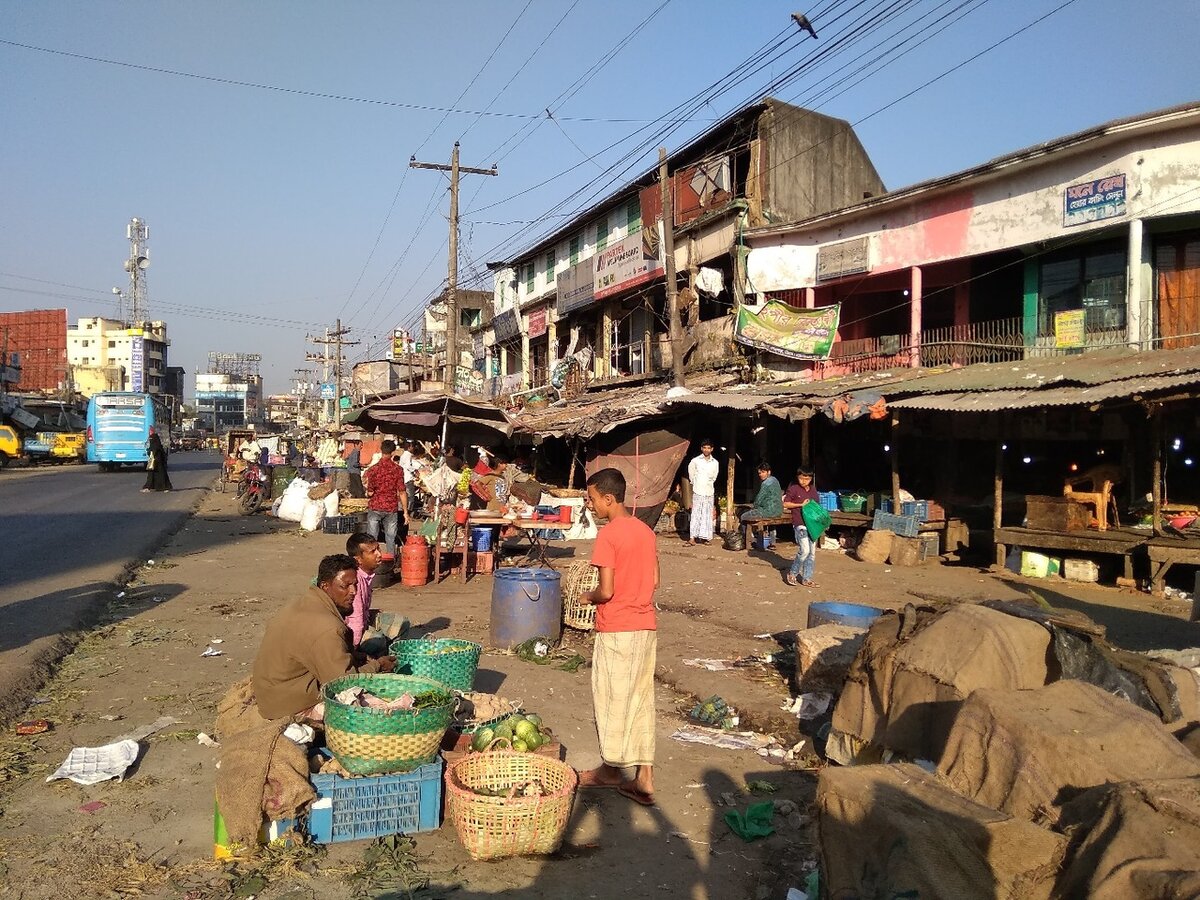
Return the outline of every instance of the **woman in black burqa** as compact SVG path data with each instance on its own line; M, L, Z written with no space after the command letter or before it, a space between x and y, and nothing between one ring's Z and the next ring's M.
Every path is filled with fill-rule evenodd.
M171 491L172 487L167 470L167 455L160 437L157 432L152 432L147 442L148 459L147 466L147 477L142 492L157 491Z

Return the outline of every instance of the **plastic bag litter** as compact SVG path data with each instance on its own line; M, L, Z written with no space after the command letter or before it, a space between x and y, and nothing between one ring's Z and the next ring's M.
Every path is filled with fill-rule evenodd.
M121 782L126 771L137 758L140 748L135 740L126 739L115 743L94 748L83 747L72 749L66 759L54 773L46 779L47 783L60 779L68 779L82 785L91 785L113 779Z

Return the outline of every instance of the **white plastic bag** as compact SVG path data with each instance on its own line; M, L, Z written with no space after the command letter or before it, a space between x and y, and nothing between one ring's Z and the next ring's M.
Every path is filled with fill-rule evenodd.
M325 517L333 517L338 515L339 497L338 492L335 490L329 493L323 500L324 510Z
M325 514L325 506L323 501L313 500L306 500L300 520L299 519L301 528L307 531L314 531L321 527L321 524Z

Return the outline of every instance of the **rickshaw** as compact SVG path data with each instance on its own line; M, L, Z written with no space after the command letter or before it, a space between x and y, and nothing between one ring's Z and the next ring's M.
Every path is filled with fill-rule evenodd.
M221 476L219 483L219 491L223 493L227 484L235 484L239 481L243 467L237 455L237 449L244 440L254 440L257 436L256 431L249 429L233 429L226 433L223 450L224 454Z

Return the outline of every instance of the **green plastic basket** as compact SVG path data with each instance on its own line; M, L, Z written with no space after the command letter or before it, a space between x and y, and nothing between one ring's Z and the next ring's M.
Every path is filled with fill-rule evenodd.
M429 678L463 692L472 691L482 649L479 643L453 638L400 639L392 643L390 650L396 661L395 672Z
M839 494L839 507L841 511L849 513L862 513L865 509L867 502L867 498L856 493L852 494Z
M346 676L324 686L326 739L330 749L347 772L356 775L376 775L409 772L434 760L451 721L457 700L448 686L436 680L420 676L381 673ZM437 691L445 695L445 701L423 709L386 711L344 704L334 699L339 692L352 687L359 687L385 700L395 699L407 692L416 695Z

